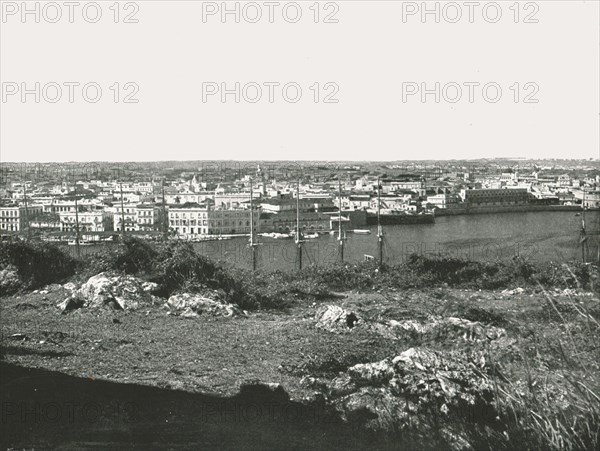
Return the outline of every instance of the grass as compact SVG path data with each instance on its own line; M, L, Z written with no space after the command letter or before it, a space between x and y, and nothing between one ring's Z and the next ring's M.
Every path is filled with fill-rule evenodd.
M85 309L63 316L54 306L68 294L59 287L44 295L21 290L19 296L5 297L1 302L3 359L25 366L40 366L80 376L140 383L183 390L234 393L244 379L256 379L267 382L280 382L296 400L312 394L301 382L303 376L332 378L354 364L372 362L391 357L415 345L445 351L481 352L491 370L481 376L492 380L498 420L494 422L469 422L464 419L439 419L443 427L448 421L463 432L474 449L530 449L579 450L600 449L600 307L597 268L590 265L546 263L534 265L526 261L478 263L452 259L413 256L403 265L379 268L370 262L307 268L298 273L253 273L214 263L196 254L188 245L180 243L149 244L132 240L105 254L72 267L80 281L99 271L112 270L136 275L161 283L163 296L182 291L218 290L225 299L255 312L248 318L203 318L192 320L167 316L159 301L134 313ZM501 346L475 345L438 336L404 338L397 342L359 330L341 336L314 329L315 307L329 302L357 312L361 317L382 320L427 319L432 315L444 317L456 316L506 329L510 340ZM32 279L27 290L44 280L65 280L69 272ZM426 447L431 431L416 430L417 444ZM501 288L525 287L524 294L501 295ZM40 253L28 249L24 255L56 256L51 249ZM18 272L27 280L27 271L44 260L23 266ZM333 292L344 292L344 298L332 298ZM14 260L3 258L3 264L13 264Z

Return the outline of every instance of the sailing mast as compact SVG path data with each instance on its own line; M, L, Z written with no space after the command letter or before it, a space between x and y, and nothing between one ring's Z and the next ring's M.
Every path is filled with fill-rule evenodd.
M24 183L23 188L24 203L26 216L27 239L28 241L31 239L30 226L30 221L28 205L26 190L26 183Z
M77 184L75 184L75 212L76 232L76 236L75 240L77 257L80 258L80 241L79 220L78 212L77 189Z
M383 264L383 230L381 224L380 212L381 200L380 201L381 194L381 190L380 177L378 177L377 180L378 199L377 204L377 217L378 231L377 235L378 239L379 261L380 268Z
M338 188L339 192L338 197L338 240L340 248L340 259L343 263L344 259L344 242L345 238L342 234L342 217L341 210L342 212L341 189L341 180L338 176Z
M585 216L585 187L583 187L583 191L582 210L583 208L582 217L582 222L580 236L581 249L582 255L582 260L584 264L586 261L586 256L585 247L587 239L586 233Z
M164 177L161 184L162 192L162 226L163 238L166 242L168 239L168 219L166 211L165 194L165 182Z
M125 234L125 221L124 208L123 193L122 182L120 182L120 195L121 215L121 228L122 236L126 235Z
M296 231L295 242L297 246L297 251L299 267L300 271L302 268L302 249L303 241L301 236L300 227L299 204L299 195L300 181L298 178L297 185L297 190L296 213Z
M250 208L251 212L250 221L250 243L249 245L251 249L252 255L252 270L256 272L257 262L257 255L256 248L260 243L255 242L254 219L253 191L253 186L251 178L250 180Z

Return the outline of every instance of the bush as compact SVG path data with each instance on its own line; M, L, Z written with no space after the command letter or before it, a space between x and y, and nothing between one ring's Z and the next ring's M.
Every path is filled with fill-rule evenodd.
M253 272L223 265L198 254L190 243L175 241L156 244L133 238L127 238L115 249L97 254L88 261L87 271L96 274L103 271L114 270L145 277L161 285L160 294L166 297L178 292L192 292L201 293L207 290L222 290L228 302L235 303L246 310L287 308L295 299L321 300L331 296L331 291L386 289L432 288L443 285L458 288L502 289L517 286L537 286L540 282L544 287L567 286L589 288L591 278L589 265L574 264L566 268L562 265L552 264L534 264L518 257L508 262L479 262L439 256L410 255L405 263L394 266L378 266L376 262L340 263L320 266L312 265L298 272Z
M57 247L51 244L43 242L28 242L20 241L0 242L0 269L6 269L13 266L22 282L20 287L12 285L12 289L3 290L3 295L8 295L20 290L35 289L48 284L62 281L75 273L76 261Z

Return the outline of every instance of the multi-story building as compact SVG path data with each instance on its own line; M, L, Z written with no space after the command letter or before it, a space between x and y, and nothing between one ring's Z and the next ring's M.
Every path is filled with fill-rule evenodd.
M36 215L43 213L43 207L40 205L30 205L26 207L23 205L18 206L10 206L0 207L0 231L5 232L18 232L26 230L28 219L32 219Z
M458 206L459 200L454 194L444 193L445 194L440 194L429 196L427 198L427 203L431 204L435 207L440 209L453 208Z
M148 231L159 230L161 225L161 210L158 206L149 204L141 204L136 207L135 211L136 221L135 230L140 231Z
M161 213L161 208L153 204L140 204L124 203L122 208L120 202L114 206L106 209L112 216L114 230L121 232L123 220L126 227L124 227L126 232L141 231L149 231L160 230L162 218Z
M500 206L527 205L531 197L527 190L522 188L517 188L513 189L479 189L461 190L460 196L463 201L468 207L489 206Z
M125 203L122 205L118 203L111 207L105 210L112 215L113 226L113 230L121 232L124 228L125 232L136 231L137 223L137 204Z
M291 232L296 229L297 221L297 217L295 211L285 211L280 213L265 213L261 214L260 227L261 231L266 232L275 232L282 233ZM332 215L316 212L302 212L299 216L299 220L300 230L305 233L322 231L329 231L331 227L331 221Z
M65 200L55 199L48 203L44 203L44 213L56 213L75 212L75 200ZM80 211L91 211L103 208L101 201L97 199L83 199L78 199L77 206Z
M214 235L245 234L250 233L251 227L250 223L251 215L251 209L225 209L197 206L191 206L189 207L170 207L168 214L170 228L174 230L180 235L192 238L201 235ZM258 231L259 221L257 212L254 219L255 230Z
M76 213L74 212L65 212L59 213L60 221L60 230L64 232L72 232L76 231L78 221L80 232L101 232L112 231L113 227L111 215L107 212L100 210L95 211L84 211Z

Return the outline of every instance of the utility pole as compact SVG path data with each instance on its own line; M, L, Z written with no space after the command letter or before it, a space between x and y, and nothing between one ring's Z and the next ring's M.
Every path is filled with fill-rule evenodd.
M79 260L80 256L80 243L79 222L78 210L77 191L77 184L75 184L75 212L76 232L76 236L75 238L76 250L77 257Z
M300 271L302 268L302 249L303 241L301 236L300 227L299 201L299 193L300 181L298 178L297 185L297 191L296 214L296 233L295 242L297 246L297 251L299 267Z
M377 180L378 197L377 208L377 214L378 232L377 236L378 236L379 263L380 268L383 264L383 229L381 225L380 211L381 203L380 199L381 195L381 190L380 177L378 177Z

